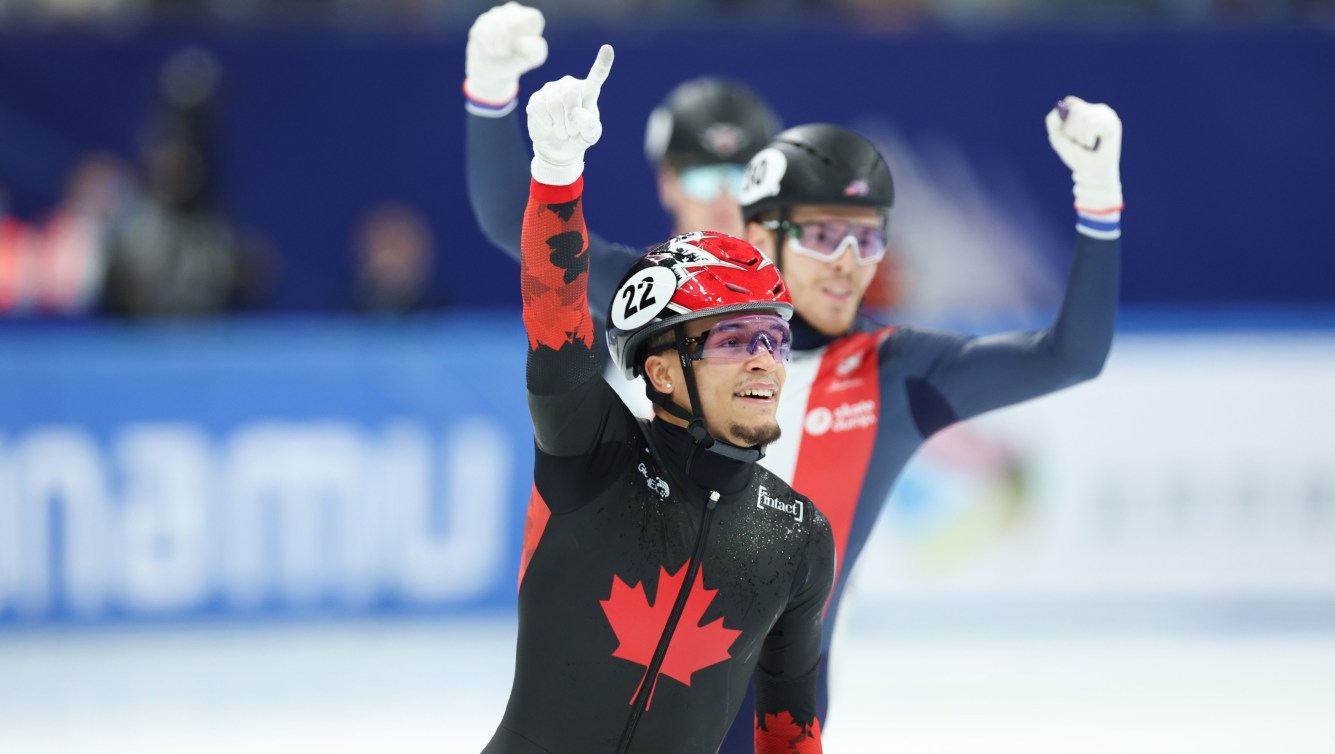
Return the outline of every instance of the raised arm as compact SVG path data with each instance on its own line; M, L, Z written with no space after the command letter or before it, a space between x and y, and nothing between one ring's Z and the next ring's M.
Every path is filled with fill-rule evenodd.
M515 115L521 75L545 63L549 51L543 35L545 20L541 11L512 1L483 12L470 27L466 51L464 91L468 113L466 155L467 182L472 206L479 225L489 240L516 260L520 259L520 232L529 181L529 153Z
M822 751L817 695L818 674L821 655L821 622L834 577L834 546L829 524L822 515L813 519L804 563L798 574L792 599L764 641L754 676L756 693L755 754L817 754Z
M572 422L568 411L551 410L553 401L543 399L570 393L600 377L587 299L588 255L582 208L584 151L599 139L602 129L596 100L613 61L613 48L604 44L586 80L567 77L546 85L530 98L526 112L535 155L530 166L532 177L529 202L523 220L521 275L524 325L528 336L527 382L538 447L563 455L585 449L598 432L597 422Z
M921 359L922 379L910 380L908 396L920 430L926 436L957 420L1042 395L1093 378L1100 373L1112 344L1120 274L1120 218L1123 205L1119 170L1122 125L1112 108L1067 96L1045 118L1051 145L1072 173L1077 215L1077 242L1062 305L1054 324L1044 330L972 337L902 328L882 345L882 356Z
M467 113L466 173L471 206L479 226L491 243L517 261L521 258L521 230L530 179L529 154L516 115L520 76L546 62L548 47L543 35L545 21L541 11L512 1L482 13L470 29L466 52L466 78L463 86ZM601 320L619 279L641 252L629 246L613 244L585 231L589 257L594 261L588 283L591 313Z

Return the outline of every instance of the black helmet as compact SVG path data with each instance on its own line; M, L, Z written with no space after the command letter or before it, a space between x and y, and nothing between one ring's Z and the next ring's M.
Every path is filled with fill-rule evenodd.
M733 80L716 77L703 77L689 80L675 87L650 115L646 128L645 143L646 156L653 165L668 163L678 165L730 163L743 165L771 138L780 126L779 119L768 104L746 85Z
M808 124L786 130L779 134L750 160L739 197L744 219L750 223L760 213L771 208L798 205L844 205L872 207L887 210L893 205L894 193L890 172L883 158L869 140L843 127L827 124Z

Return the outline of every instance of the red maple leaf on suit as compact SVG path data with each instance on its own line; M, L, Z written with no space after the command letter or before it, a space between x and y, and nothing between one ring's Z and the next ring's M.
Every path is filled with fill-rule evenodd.
M819 720L813 719L810 726L800 725L790 713L765 714L758 722L755 734L755 751L764 754L819 754L822 750Z
M582 340L588 347L592 342L592 324L585 301L581 298L572 304L561 289L550 289L540 293L530 296L526 302L532 316L525 316L525 325L528 332L530 350L536 350L539 345L544 345L556 350L577 339Z
M587 238L577 230L552 232L543 243L545 249L533 248L531 260L525 265L526 272L548 287L557 288L573 283L577 277L588 272Z
M684 563L674 574L662 567L652 604L646 595L643 582L631 587L614 574L610 597L600 603L620 644L612 655L645 666L646 673L688 569ZM659 672L690 687L693 672L730 658L729 648L742 631L724 627L722 616L704 626L699 624L718 590L704 588L704 574L701 568L694 581ZM651 685L649 701L651 705L653 689Z

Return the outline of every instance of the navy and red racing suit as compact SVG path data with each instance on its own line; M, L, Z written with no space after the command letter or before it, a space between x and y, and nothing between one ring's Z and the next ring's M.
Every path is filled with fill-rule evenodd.
M794 346L777 418L785 434L767 448L763 465L803 493L811 496L831 523L837 554L837 575L823 630L827 662L821 662L819 717L827 722L828 656L833 627L847 581L897 477L916 450L936 432L956 422L1049 393L1092 378L1100 372L1112 343L1120 273L1120 240L1098 240L1078 233L1064 300L1055 322L1048 329L976 337L909 327L886 327L860 317L848 333L831 338L793 318ZM517 259L528 166L527 152L514 114L491 117L472 107L468 116L467 172L471 201L481 228L495 245ZM621 276L641 251L588 235L592 271L589 289L591 311L601 318ZM745 705L719 754L742 754L750 750L751 720Z
M807 499L759 465L701 451L684 429L661 421L638 421L600 374L586 295L588 262L580 180L568 187L533 183L524 222L522 269L523 315L529 343L527 381L536 444L533 489L520 578L518 644L514 682L505 714L484 754L559 754L591 752L717 752L754 677L756 705L754 752L820 752L820 724L816 711L822 616L834 575L834 546L829 524Z

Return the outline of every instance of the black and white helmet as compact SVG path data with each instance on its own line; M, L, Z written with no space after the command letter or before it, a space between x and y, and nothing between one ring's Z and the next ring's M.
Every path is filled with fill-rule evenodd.
M894 203L894 186L889 169L880 153L870 141L848 129L830 124L809 124L785 130L773 139L750 160L738 199L745 221L750 222L767 209L800 205L842 205L871 207L888 211Z

